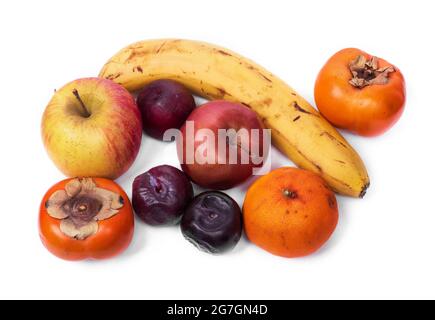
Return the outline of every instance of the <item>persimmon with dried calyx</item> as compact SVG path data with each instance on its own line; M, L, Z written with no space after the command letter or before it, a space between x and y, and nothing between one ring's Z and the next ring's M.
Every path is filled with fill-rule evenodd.
M102 259L113 257L126 249L130 243L133 235L134 225L134 219L131 205L127 196L120 186L111 180L100 178L74 178L61 181L48 190L41 203L39 217L39 231L42 242L49 251L58 257L67 260Z
M372 56L358 49L349 48L340 51L331 57L320 71L315 84L315 100L320 113L334 125L363 136L374 136L382 134L394 125L398 120L403 112L406 96L405 80L399 69L383 59Z

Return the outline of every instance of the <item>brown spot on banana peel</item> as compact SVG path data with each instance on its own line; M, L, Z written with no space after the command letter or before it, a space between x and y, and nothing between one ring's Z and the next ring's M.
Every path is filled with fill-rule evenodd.
M340 141L328 132L325 131L321 133L320 136L326 136L330 139L334 141L335 141L342 146L347 149L346 143L345 145L344 143Z
M261 72L257 70L257 73L263 78L270 83L272 83L272 80L271 80L262 73Z
M145 46L143 44L139 42L140 43L133 44L128 47L130 49L141 49Z
M262 104L264 104L268 106L270 106L273 101L272 99L268 97L269 98L264 99L262 102Z
M293 119L293 122L299 121L298 120L302 117L300 115L296 117Z
M139 71L137 72L143 73L143 70L141 66L137 66L133 68L133 72Z
M126 60L126 61L133 60L133 59L142 57L150 53L148 50L144 50L132 49L129 55Z
M219 94L220 98L222 98L226 96L231 96L225 89L217 87L216 89L218 92L218 96Z
M323 173L323 168L322 170L321 166L316 163L312 161L310 161L317 169L319 173Z
M228 56L232 56L233 55L223 50L217 49L216 52L222 55Z
M118 73L114 74L109 74L107 77L106 75L106 79L110 80L114 80L118 78L122 75L121 73Z
M298 111L302 113L308 114L312 114L312 113L306 110L301 107L300 106L295 100L292 104L293 107Z
M249 69L254 71L255 72L265 80L269 82L269 83L273 83L271 82L273 81L266 76L259 70L257 68L250 64L246 64L246 67Z
M250 105L246 103L242 102L240 103L247 107L251 109L252 109L251 105Z
M157 49L155 52L157 54L161 52L163 47L166 45L166 41L164 41Z

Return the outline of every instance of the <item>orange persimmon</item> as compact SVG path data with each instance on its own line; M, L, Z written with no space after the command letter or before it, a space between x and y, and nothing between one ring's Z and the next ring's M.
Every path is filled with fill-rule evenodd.
M111 180L100 178L73 178L61 181L49 189L41 201L39 216L39 229L40 237L45 247L52 253L58 257L67 260L104 259L117 255L126 249L132 240L134 225L134 218L131 205L128 197L121 187Z
M267 175L260 178L249 188L244 201L243 210L244 227L248 239L256 245L273 254L285 257L299 257L311 254L318 250L331 236L338 222L338 208L335 196L320 176L308 171L289 167L285 167L274 170Z
M403 75L397 67L382 59L370 55L358 49L348 48L338 52L330 58L320 71L315 84L315 102L322 115L334 125L363 136L374 136L382 134L396 123L403 112L406 96L405 83Z

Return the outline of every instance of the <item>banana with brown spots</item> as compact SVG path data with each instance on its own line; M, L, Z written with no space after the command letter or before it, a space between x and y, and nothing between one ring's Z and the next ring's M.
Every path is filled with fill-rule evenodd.
M139 90L149 82L162 78L175 80L183 84L199 95L209 99L223 99L243 103L256 112L263 121L266 127L272 130L273 144L284 153L298 166L319 173L336 192L355 197L363 197L369 184L369 178L361 158L347 142L307 101L281 80L257 64L229 50L203 42L175 39L163 39L138 42L123 49L110 59L100 72L100 76L115 81L131 91Z

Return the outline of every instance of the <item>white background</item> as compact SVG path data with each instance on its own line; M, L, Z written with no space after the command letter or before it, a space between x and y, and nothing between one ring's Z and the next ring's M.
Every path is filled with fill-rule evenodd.
M435 29L433 1L257 1L80 1L0 1L0 85L1 131L0 298L144 298L148 299L247 298L269 299L336 298L435 298L434 119L434 50L433 33ZM37 227L38 205L49 186L64 178L47 157L40 139L40 117L55 88L77 78L96 75L107 58L129 43L143 39L164 37L190 38L220 44L255 60L283 79L312 102L316 74L329 56L342 48L354 46L384 58L400 67L407 81L408 97L404 115L397 125L384 136L370 139L345 134L365 161L371 177L372 186L364 200L339 197L340 223L330 242L318 254L302 259L282 259L262 251L243 239L233 252L222 256L212 256L200 252L184 240L177 227L153 228L138 222L132 246L118 258L101 262L65 262L49 254L39 242ZM130 195L132 179L157 164L178 165L173 144L160 143L144 136L140 155L131 169L118 181ZM242 193L232 189L229 193L242 203ZM274 152L283 166L292 163Z

